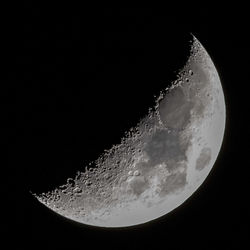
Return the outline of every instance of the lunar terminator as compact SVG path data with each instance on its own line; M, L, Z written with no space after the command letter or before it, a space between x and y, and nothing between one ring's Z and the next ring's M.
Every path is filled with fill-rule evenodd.
M120 227L131 226L147 222L163 216L182 204L197 190L207 177L213 166L220 150L224 135L226 111L223 91L217 71L208 53L198 40L193 35L190 55L185 66L181 69L171 87L162 91L157 99L154 107L149 109L148 114L122 138L121 143L104 152L93 164L96 168L90 168L78 173L74 179L68 179L66 184L46 193L35 195L40 202L57 213L72 220L85 224L102 227Z

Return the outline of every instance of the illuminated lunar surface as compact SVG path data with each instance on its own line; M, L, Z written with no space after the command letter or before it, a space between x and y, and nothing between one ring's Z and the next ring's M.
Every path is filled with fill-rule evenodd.
M74 179L68 179L66 184L61 186L50 192L35 195L39 201L57 213L72 220L85 224L103 227L122 227L135 225L151 221L168 213L180 205L194 193L207 177L213 166L219 153L223 138L225 126L225 105L222 87L217 71L209 55L197 39L193 37L190 52L190 56L185 65L179 72L170 88L163 90L155 102L155 106L149 109L148 113L137 125L126 132L119 145L114 145L111 149L107 150L95 161L83 171L78 173Z

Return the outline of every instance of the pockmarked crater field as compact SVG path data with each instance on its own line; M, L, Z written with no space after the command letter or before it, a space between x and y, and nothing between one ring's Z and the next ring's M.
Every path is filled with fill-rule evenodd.
M40 194L34 194L37 199L50 209L61 215L70 219L84 224L102 227L120 227L131 226L147 222L163 216L182 204L195 192L204 181L214 165L222 144L225 126L225 104L223 91L217 71L208 53L199 41L193 35L190 48L190 55L185 65L179 72L170 87L161 91L155 101L155 106L150 108L148 113L143 119L139 120L137 125L126 132L120 143L107 150L95 161L90 163L91 167L77 173L75 178L66 180L65 184L49 192Z

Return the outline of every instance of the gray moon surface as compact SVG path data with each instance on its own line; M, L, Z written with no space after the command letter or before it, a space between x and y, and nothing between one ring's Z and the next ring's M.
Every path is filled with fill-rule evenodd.
M139 120L137 125L126 132L119 145L114 145L109 149L104 151L102 155L83 170L78 172L75 177L67 179L63 185L49 192L40 194L34 194L37 199L50 209L61 215L70 219L84 224L102 227L123 227L136 225L150 221L165 215L185 202L199 187L207 177L215 162L220 150L224 135L226 111L223 91L217 71L209 55L197 38L193 36L190 51L190 55L185 65L178 73L175 81L171 82L171 87L161 91L155 101L155 106L150 108L147 115L143 119Z

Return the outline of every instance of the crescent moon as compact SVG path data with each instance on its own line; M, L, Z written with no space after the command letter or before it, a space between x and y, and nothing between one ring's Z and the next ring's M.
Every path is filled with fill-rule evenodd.
M39 194L34 194L36 198L50 209L63 216L80 223L102 227L124 227L136 225L148 222L167 214L185 202L199 187L207 177L215 162L221 147L224 135L226 111L223 91L217 71L209 55L197 38L193 36L190 48L190 55L185 65L179 72L176 79L169 88L163 90L155 101L155 106L149 110L148 114L127 132L119 145L115 145L104 153L84 171L77 173L75 179L68 179L66 184L61 186L50 192ZM96 165L92 169L91 165Z

